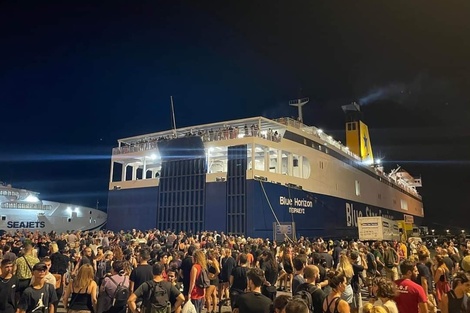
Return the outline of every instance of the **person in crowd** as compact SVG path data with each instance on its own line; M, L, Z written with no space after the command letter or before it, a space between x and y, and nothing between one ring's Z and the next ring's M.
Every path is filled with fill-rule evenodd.
M448 293L443 295L439 306L441 313L465 313L470 311L470 301L468 297L468 293L470 292L470 273L464 272L460 272L456 274L453 280L453 284L452 289ZM464 311L465 307L467 309Z
M394 300L397 295L397 289L395 283L389 279L385 277L380 277L375 280L375 285L374 283L375 288L374 293L378 297L373 306L381 306L386 308L389 313L397 313L399 312L396 304Z
M375 306L371 303L366 303L363 308L363 313L390 313L384 307L380 306Z
M34 280L33 284L25 289L21 296L16 313L22 313L43 312L54 313L54 302L58 301L54 286L45 282L44 278L47 271L47 266L43 263L36 263L32 268Z
M182 283L178 281L177 275L178 273L177 267L171 266L167 269L167 281L171 283L179 290L181 290L182 286Z
M287 305L292 299L293 298L288 295L278 295L273 302L271 311L269 312L278 313L286 313L286 311L285 309Z
M208 253L208 259L207 263L208 267L208 276L210 280L210 286L206 290L205 301L207 312L215 312L217 305L217 291L219 283L220 266L218 260L218 254L215 249L211 249ZM212 310L210 309L212 305Z
M232 271L236 266L236 260L232 256L232 250L229 248L225 248L223 251L224 255L221 261L221 269L219 277L219 288L218 292L219 302L223 299L229 297L229 281Z
M264 250L261 255L262 262L261 267L264 273L265 279L261 289L262 294L269 298L272 302L276 297L277 291L275 285L278 279L278 265L271 251L267 250Z
M33 266L38 263L39 263L39 259L33 255L33 247L31 242L25 242L23 246L23 250L24 252L22 256L17 258L16 263L16 275L19 280L17 291L21 295L26 288L30 285L31 279L33 276Z
M197 285L196 281L201 274L202 270L205 269L207 270L207 261L204 253L200 250L195 250L193 257L193 265L191 269L190 275L189 288L189 300L191 300L194 305L196 309L197 313L201 313L203 306L203 301L205 297L205 289Z
M343 273L346 278L346 285L344 290L341 295L342 299L346 301L349 305L353 305L354 303L354 294L353 289L351 285L352 279L354 275L354 270L352 265L345 250L341 252L337 270L342 273Z
M415 283L418 272L415 263L408 260L406 260L400 264L400 269L402 276L399 280L395 281L398 289L398 294L394 299L397 305L398 311L401 313L428 313L427 298L423 288L419 284Z
M183 282L183 294L185 298L185 301L188 301L189 297L190 277L191 270L193 265L193 255L196 249L196 245L190 245L187 250L187 253L185 257L182 262L179 272Z
M134 292L143 282L148 281L153 279L153 273L152 266L148 264L150 257L150 251L147 249L140 249L139 253L137 258L139 263L132 271L130 275L130 282L129 284L131 292Z
M247 272L248 284L249 292L240 295L234 305L233 313L269 313L271 308L272 300L261 293L261 287L263 284L265 279L263 271L259 268L252 268Z
M115 261L112 266L111 273L104 278L99 290L97 313L125 313L126 309L126 306L118 307L112 306L112 298L119 284L129 288L129 278L126 274L124 269L124 265L122 261Z
M291 285L292 275L294 270L293 259L293 250L291 245L286 245L282 251L280 256L280 260L279 265L281 265L281 271L279 271L279 276L278 278L279 282L279 286L278 291L282 291L286 290L289 291L289 286Z
M387 277L393 281L397 280L398 278L398 272L399 258L397 253L394 247L391 246L391 245L384 241L383 244L384 249L383 252L383 258L385 266L384 268L386 276Z
M130 296L128 300L128 305L130 312L135 313L151 313L151 307L147 300L151 298L150 292L152 292L156 284L160 284L161 287L166 290L166 292L168 295L171 307L171 312L177 313L181 313L181 307L184 301L184 297L178 289L171 283L164 280L162 275L164 268L162 264L157 262L152 267L153 278L152 279L141 284ZM139 312L137 309L137 305L136 303L138 299L143 299L143 309Z
M0 278L0 313L14 313L16 310L16 306L15 295L18 284L18 280L17 276L13 275L14 263L11 259L5 258L1 260L0 267L1 271Z
M326 296L321 287L317 282L319 275L319 270L317 266L313 265L308 265L303 269L303 274L305 281L305 283L299 285L296 289L294 295L298 293L300 290L304 290L308 291L311 295L312 299L312 305L315 312L322 312L322 307L323 301Z
M444 261L444 257L440 255L436 255L434 258L434 264L436 268L434 274L434 280L436 288L436 296L438 304L441 301L442 297L445 293L449 292L451 288L448 279L450 271Z
M94 279L94 272L92 264L84 264L78 268L76 277L73 280L67 287L64 293L63 301L65 310L71 310L82 311L79 313L89 313L96 312L97 308L97 301L98 287Z
M350 309L349 305L346 301L342 299L342 295L346 289L347 285L348 285L346 276L345 276L344 272L336 271L333 270L328 272L328 278L329 284L332 290L328 296L324 300L322 306L322 312L327 313L350 313Z
M239 257L238 265L233 269L229 280L230 286L230 290L229 292L230 296L230 300L232 311L235 303L239 295L244 293L247 288L247 273L249 266L249 261L247 255L243 252Z
M295 269L294 275L292 281L292 295L294 295L296 291L298 286L304 283L305 283L304 274L304 269L307 264L307 260L305 255L299 255L295 257L294 257L293 261L294 271Z
M294 298L290 301L289 301L285 308L285 312L288 313L310 313L306 302L302 299L296 298Z
M350 253L350 260L353 270L353 276L351 280L351 285L353 292L353 300L350 306L352 312L357 312L362 305L361 286L360 276L361 277L364 270L364 265L359 264L361 260L360 253L356 250L352 250Z

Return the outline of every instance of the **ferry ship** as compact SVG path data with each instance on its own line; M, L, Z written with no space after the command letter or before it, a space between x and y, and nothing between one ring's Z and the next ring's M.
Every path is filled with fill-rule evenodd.
M75 205L43 200L39 200L39 193L24 189L15 188L8 184L0 183L0 231L4 232L29 231L34 232L36 231L48 233L54 231L59 234L66 231L89 230L97 230L101 228L106 224L107 214L99 210L82 206Z
M422 180L414 177L400 167L386 174L380 160L374 159L367 125L363 122L360 106L354 103L342 107L346 115L346 145L317 128L302 122L302 106L309 100L305 98L291 101L291 105L298 107L299 119L286 118L270 119L261 116L168 130L120 139L112 152L108 200L108 228L115 230L138 228L183 231L194 233L205 230L215 230L249 237L274 238L289 236L357 238L357 216L381 216L420 224L424 215L422 199L417 190Z

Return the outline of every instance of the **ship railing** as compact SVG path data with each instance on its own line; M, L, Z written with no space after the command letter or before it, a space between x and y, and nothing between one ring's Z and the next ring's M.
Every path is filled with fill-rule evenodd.
M227 127L225 128L221 128L214 130L203 130L186 133L182 137L200 136L204 142L208 142L233 139L248 137L257 137L276 142L281 142L281 134L270 129L271 130L261 130L257 127L250 127L244 129ZM138 152L156 149L157 147L157 143L162 140L167 140L171 138L163 137L155 139L153 138L146 142L138 143L131 145L124 145L120 147L116 147L112 149L112 154L115 155Z

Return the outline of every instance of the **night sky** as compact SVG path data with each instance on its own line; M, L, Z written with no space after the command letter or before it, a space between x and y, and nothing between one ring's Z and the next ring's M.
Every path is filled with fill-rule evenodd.
M359 100L369 127L375 155L384 157L386 170L400 165L416 176L422 175L426 223L432 228L450 228L456 231L468 225L470 194L470 1L186 1L0 1L0 162L0 179L15 186L39 191L43 199L74 203L95 207L98 199L100 208L106 208L111 150L117 143L117 139L171 128L169 97L174 96L177 127L262 115L271 118L296 115L296 109L288 106L288 100L301 96L310 97L311 101L304 109L304 122L320 127L344 143L344 116L340 105Z

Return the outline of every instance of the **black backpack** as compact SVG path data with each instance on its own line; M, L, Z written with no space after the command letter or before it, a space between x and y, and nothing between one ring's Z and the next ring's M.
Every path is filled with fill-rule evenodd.
M126 306L127 305L127 301L130 295L129 287L128 286L124 286L124 284L126 280L126 276L124 276L124 280L120 283L118 284L111 276L107 277L117 286L115 291L112 297L112 302L111 306L117 308L121 308Z
M300 285L299 285L296 290L294 295L293 298L298 298L304 300L307 305L308 308L310 313L314 313L313 302L312 293L317 287L314 286L308 283L304 283Z
M155 313L168 312L169 308L171 311L171 306L170 299L168 291L171 287L171 283L163 281L159 282L152 281L152 286L149 282L145 282L149 287L149 294L147 300L143 304L145 309L144 313ZM170 288L165 288L164 284L169 285Z
M198 287L203 288L207 288L210 286L210 282L207 269L203 268L202 269L200 275L196 278L196 282L195 283Z

